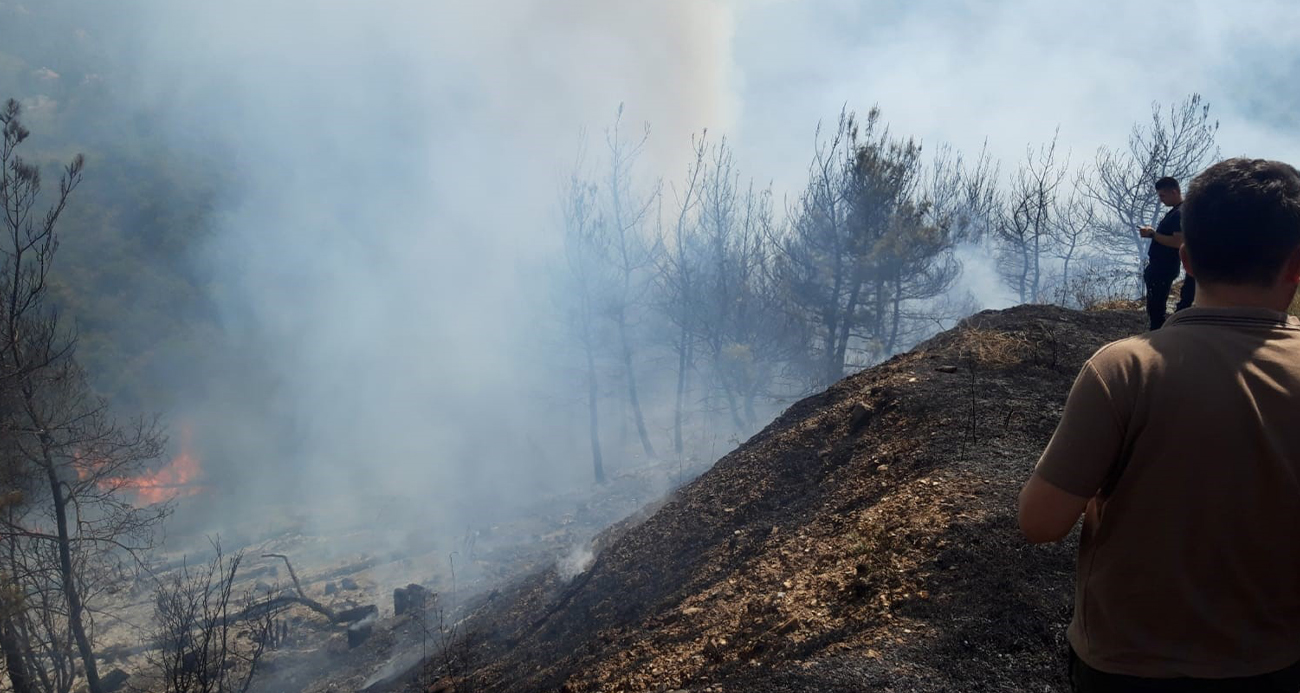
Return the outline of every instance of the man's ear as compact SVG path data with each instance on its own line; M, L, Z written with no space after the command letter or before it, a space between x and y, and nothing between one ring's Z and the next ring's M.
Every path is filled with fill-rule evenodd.
M1182 266L1188 277L1195 277L1191 264L1190 255L1185 241L1179 248L1179 254Z

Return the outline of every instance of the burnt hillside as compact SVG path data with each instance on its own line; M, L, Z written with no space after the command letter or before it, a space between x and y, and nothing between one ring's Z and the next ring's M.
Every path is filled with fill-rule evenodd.
M1053 430L1073 378L1085 358L1104 343L1138 332L1144 325L1136 311L1079 312L1046 306L1026 306L979 314L912 350L804 400L647 515L606 531L590 569L566 581L553 571L537 575L481 604L466 624L474 642L474 688L495 691L655 691L1060 690L1064 627L1069 613L1074 546L1030 547L1019 537L1014 518L1015 495Z

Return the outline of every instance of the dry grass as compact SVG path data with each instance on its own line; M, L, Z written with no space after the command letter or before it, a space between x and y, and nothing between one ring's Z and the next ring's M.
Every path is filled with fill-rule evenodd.
M1109 300L1099 301L1086 307L1085 311L1124 310L1141 310L1145 308L1145 302L1138 300L1116 298ZM1293 299L1287 312L1291 315L1300 317L1300 292ZM1171 297L1179 296L1182 281L1173 286L1170 293Z
M963 329L959 348L962 361L971 366L994 367L1013 365L1024 361L1032 355L1033 345L1025 335L975 327Z
M1097 302L1086 307L1085 311L1091 312L1098 311L1129 310L1141 310L1145 308L1145 304L1142 300L1132 299L1116 298Z

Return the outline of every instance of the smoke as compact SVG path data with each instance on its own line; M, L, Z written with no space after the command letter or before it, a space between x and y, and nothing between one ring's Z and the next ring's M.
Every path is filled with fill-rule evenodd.
M996 259L989 254L988 250L966 242L956 248L956 257L962 264L962 277L954 289L958 292L969 291L978 306L984 309L994 309L1008 307L1016 303L1016 297L1002 282L997 270Z
M226 482L213 513L220 518L265 517L266 509L288 506L312 524L383 521L438 533L458 533L486 508L520 508L549 491L583 484L591 474L581 447L581 411L562 398L579 389L570 373L554 370L556 340L548 297L538 290L560 238L555 208L559 178L573 165L583 128L595 155L620 102L627 131L653 128L637 174L644 190L660 176L681 177L689 155L690 135L704 128L730 136L744 175L774 183L778 201L803 186L817 122L879 103L897 135L920 137L927 147L946 141L971 155L986 142L1007 169L1060 126L1061 145L1077 164L1103 145L1122 145L1132 123L1148 116L1151 103L1203 92L1224 123L1220 140L1226 153L1250 152L1294 160L1300 157L1289 79L1300 10L1281 2L1261 3L1248 13L1205 1L1155 8L1114 1L1063 7L1020 0L994 4L940 0L894 3L691 0L514 0L504 3L331 0L274 3L135 0L87 11L90 40L121 45L132 62L128 80L111 85L123 108L150 114L157 139L223 165L231 174L211 218L215 233L191 258L210 278L224 336L173 388L189 396L172 418L189 421L208 473ZM986 306L1009 301L985 254L966 252L964 285Z
M557 574L562 580L567 581L581 574L591 567L595 557L590 543L582 543L573 546L557 563Z
M133 100L140 109L161 115L166 138L222 155L238 180L218 207L216 235L194 258L213 277L222 323L239 355L214 358L197 400L176 415L191 420L212 472L237 480L221 502L304 506L310 522L370 521L390 496L427 499L420 517L394 521L423 524L433 531L464 531L467 516L488 507L520 506L540 491L579 483L591 474L581 455L566 458L569 431L534 394L566 388L548 368L544 301L536 282L560 238L555 210L559 176L573 162L583 127L593 149L625 101L624 127L637 133L646 121L653 129L641 162L647 187L654 172L684 168L690 134L706 127L727 129L735 115L730 58L731 8L723 2L609 3L602 0L532 1L500 4L403 2L236 3L183 2L139 4L133 25L152 28L139 36ZM560 452L544 465L538 447Z

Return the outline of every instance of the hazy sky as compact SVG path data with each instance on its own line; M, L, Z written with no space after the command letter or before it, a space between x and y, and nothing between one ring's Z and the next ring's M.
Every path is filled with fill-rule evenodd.
M861 110L878 103L897 132L916 136L928 143L947 141L966 151L977 150L987 136L991 150L1007 160L1022 156L1026 143L1047 140L1059 124L1062 142L1074 151L1074 160L1090 159L1098 145L1121 145L1132 123L1148 116L1152 101L1175 102L1196 91L1205 96L1222 125L1220 141L1225 154L1242 153L1300 161L1300 137L1295 112L1300 98L1289 82L1300 51L1300 6L1286 2L1190 2L1155 4L1106 0L1079 4L1025 1L969 2L934 0L887 2L761 0L739 4L733 52L740 104L736 130L751 159L796 186L809 149L806 124L831 115L844 103Z

